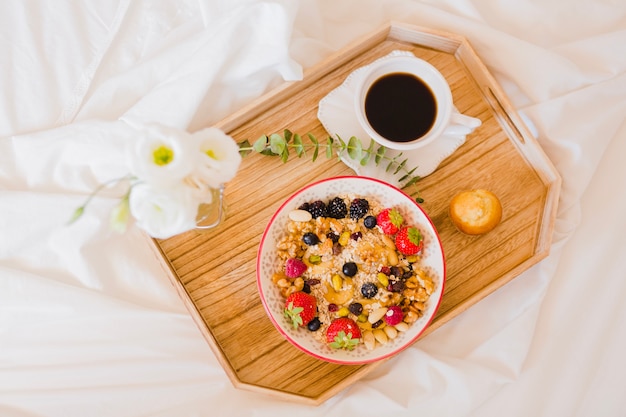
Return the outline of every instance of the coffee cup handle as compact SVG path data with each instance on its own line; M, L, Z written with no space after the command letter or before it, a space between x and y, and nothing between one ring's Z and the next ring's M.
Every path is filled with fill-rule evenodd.
M465 115L455 110L452 113L449 126L444 130L444 135L465 135L469 134L482 124L480 119Z

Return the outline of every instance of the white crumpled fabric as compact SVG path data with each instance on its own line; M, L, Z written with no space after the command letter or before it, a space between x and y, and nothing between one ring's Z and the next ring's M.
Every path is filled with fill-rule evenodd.
M626 3L609 0L486 1L455 0L148 1L4 1L0 5L0 416L315 416L319 415L476 416L626 416L626 398L622 393L626 380L626 312L622 301L626 296L626 164ZM122 236L109 229L108 212L117 200L114 189L95 199L79 223L65 225L72 212L99 183L126 174L122 156L126 123L156 121L192 131L207 127L285 81L298 81L304 70L392 19L458 33L467 37L521 114L530 122L542 146L564 178L551 256L319 407L305 406L234 388L195 325L139 230L133 228Z

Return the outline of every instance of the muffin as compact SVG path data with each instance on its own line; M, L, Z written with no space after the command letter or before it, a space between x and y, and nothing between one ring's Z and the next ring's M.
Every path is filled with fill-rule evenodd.
M449 215L453 223L459 231L469 235L478 235L486 233L494 229L501 219L502 215L502 207L500 201L497 196L488 190L480 189L469 190L464 191L454 196L450 203L449 211Z

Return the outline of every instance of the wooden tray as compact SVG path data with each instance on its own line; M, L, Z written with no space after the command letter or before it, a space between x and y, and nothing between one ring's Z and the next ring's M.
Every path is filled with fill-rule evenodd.
M560 186L560 177L514 110L501 89L464 38L424 28L394 23L349 46L307 71L302 81L285 84L217 124L239 142L248 139L252 142L260 136L289 129L303 135L310 132L320 139L327 136L317 117L318 102L329 92L341 84L350 72L394 50L407 50L437 66L451 85L455 104L460 111L481 119L483 123L454 154L447 158L434 173L416 183L425 201L423 205L440 233L447 260L447 281L441 307L425 335L450 320L548 255L550 246ZM252 154L245 157L239 174L226 188L227 218L217 229L207 232L192 231L166 240L152 240L161 260L171 273L171 279L200 329L235 386L310 404L319 404L341 391L372 370L377 364L346 366L327 363L308 356L289 344L273 326L265 314L256 288L255 259L261 235L272 214L288 196L310 182L327 177L354 173L337 159L292 158L284 165L279 159ZM470 188L488 188L500 197L504 206L503 221L495 230L479 238L458 233L447 216L448 203L456 192Z

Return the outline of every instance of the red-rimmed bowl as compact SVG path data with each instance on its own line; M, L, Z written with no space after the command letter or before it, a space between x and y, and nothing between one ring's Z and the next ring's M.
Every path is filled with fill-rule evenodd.
M363 364L378 361L395 355L415 342L432 320L439 306L443 292L445 280L445 258L438 234L432 222L416 201L401 190L387 183L372 178L353 176L327 178L311 184L296 192L281 205L269 222L264 232L257 255L257 283L262 303L270 319L279 332L291 343L300 350L318 359L339 364ZM426 304L425 313L404 332L400 332L396 338L370 351L361 343L355 350L334 349L314 337L313 333L304 328L294 329L283 315L285 299L281 295L278 288L272 281L272 275L282 267L282 263L277 254L277 244L286 233L289 213L304 203L317 200L328 201L337 195L349 195L376 199L381 206L398 208L404 216L405 223L419 227L425 240L420 263L436 285Z

